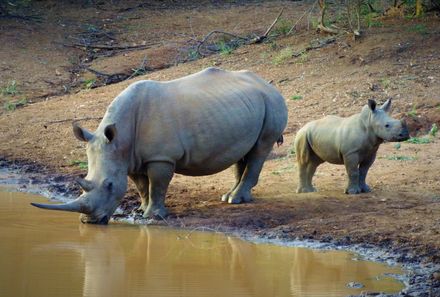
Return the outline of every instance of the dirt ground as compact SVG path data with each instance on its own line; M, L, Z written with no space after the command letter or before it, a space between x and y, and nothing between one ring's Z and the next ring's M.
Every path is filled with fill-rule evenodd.
M244 36L254 33L262 35L284 6L283 18L294 23L312 3L286 1L218 3L182 1L177 7L166 1L142 5L137 1L113 1L115 5L81 5L66 1L63 8L54 1L42 1L33 9L44 17L40 22L0 18L0 88L16 80L16 95L2 93L0 99L4 107L0 115L0 159L9 164L16 163L45 174L59 175L69 183L69 190L79 190L70 184L73 177L85 174L85 146L73 137L71 122L77 118L85 128L95 129L112 99L132 82L142 79L169 80L199 71L208 66L215 66L229 70L250 69L273 83L285 97L289 111L289 122L284 134L284 144L274 149L262 172L259 183L254 189L255 201L249 204L229 205L221 202L220 198L233 184L233 175L229 170L212 176L198 177L175 176L168 192L166 204L171 214L167 221L171 225L189 227L205 226L221 230L243 230L269 237L311 239L344 243L367 243L397 251L406 259L440 263L440 137L427 135L433 124L440 125L440 19L433 14L421 19L381 18L382 26L368 28L357 41L346 35L337 37L334 42L296 57L279 58L285 51L299 52L312 42L327 37L307 28L307 21L302 21L293 35L275 37L264 43L243 46L230 53L217 54L191 61L191 46L213 30L221 30ZM320 192L308 194L296 194L297 172L292 146L296 131L308 121L330 114L345 116L358 112L370 97L382 102L393 97L393 116L407 120L413 136L428 139L430 143L385 143L379 148L377 160L371 169L367 181L372 188L372 193L357 195L342 194L347 179L343 166L325 164L319 167L314 182ZM144 45L150 48L134 50L91 51L80 46L69 47L91 32L101 32L94 42L108 46L121 45ZM102 73L132 75L134 69L141 68L146 74L115 84L85 69L90 68ZM139 203L132 184L123 204L124 211L131 212ZM26 97L26 102L10 109L5 107Z

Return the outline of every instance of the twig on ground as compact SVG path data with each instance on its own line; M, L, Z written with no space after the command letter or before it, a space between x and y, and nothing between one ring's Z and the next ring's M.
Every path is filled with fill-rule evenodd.
M271 25L269 27L264 34L263 37L267 37L270 32L278 21L282 14L284 10L284 6L280 11L278 15Z
M294 57L298 57L300 56L304 53L311 50L321 48L336 41L336 37L329 37L331 38L326 38L318 40L315 42L311 44L302 50L294 53L291 55Z
M146 66L147 60L147 56L144 56L144 58L142 62L138 68L132 69L133 73L127 78L125 79L128 80L136 76L140 75L145 74L146 70L147 72Z
M201 47L212 35L217 34L222 34L234 37L241 40L248 41L248 38L242 37L235 34L223 31L218 30L214 30L210 32L199 42L199 43L196 49L197 53L201 56L206 56L200 52L200 49Z
M77 43L70 43L72 44L61 43L61 45L68 47L73 47L82 49L85 48L99 49L106 50L127 50L144 49L151 48L152 46L160 44L161 43L154 43L142 45L132 45L134 46L126 45L101 45L97 44Z
M81 118L71 118L59 120L56 120L50 121L46 123L47 125L51 124L55 124L67 122L87 121L90 120L102 120L103 117L85 117Z
M110 77L114 75L118 75L116 74L109 74L98 71L93 69L89 67L86 67L86 71L87 70L90 72L99 76L108 77Z
M268 36L268 35L278 21L282 14L284 10L284 7L283 7L275 19L262 36L258 36L251 40L250 44L259 43L260 43L265 40Z

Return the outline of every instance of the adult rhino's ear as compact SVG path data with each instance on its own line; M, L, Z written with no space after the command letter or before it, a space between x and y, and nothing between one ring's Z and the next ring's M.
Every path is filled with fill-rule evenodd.
M368 99L368 105L371 111L374 112L376 108L376 104L375 100L371 99Z
M93 134L81 127L75 122L72 123L72 124L75 137L81 141L87 142L90 141L91 138L92 140Z
M111 143L116 136L117 132L115 124L111 124L107 126L106 125L104 132L104 134L107 139L108 143Z
M391 103L392 99L391 98L387 100L381 107L381 109L388 113L389 112L391 107Z

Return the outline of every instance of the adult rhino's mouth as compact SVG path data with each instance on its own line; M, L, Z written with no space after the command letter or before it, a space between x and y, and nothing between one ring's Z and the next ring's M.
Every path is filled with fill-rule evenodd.
M100 217L90 216L92 215L81 214L80 217L80 221L85 224L92 224L107 225L109 221L110 217L107 215Z

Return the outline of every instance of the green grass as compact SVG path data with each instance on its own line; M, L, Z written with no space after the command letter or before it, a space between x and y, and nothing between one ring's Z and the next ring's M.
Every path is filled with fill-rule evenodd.
M417 115L417 112L416 107L417 106L413 105L411 111L407 112L407 115L413 117L414 119Z
M384 89L386 89L390 87L391 81L390 79L386 78L382 78L380 81L381 84Z
M289 98L292 100L296 100L295 101L303 99L303 96L301 95L293 95Z
M218 50L219 48L220 55L226 56L231 54L233 52L234 48L223 41L222 41L217 44Z
M198 52L196 51L198 50L192 49L189 51L188 52L188 59L191 61L198 60L196 59L200 58L200 56Z
M84 170L88 169L88 165L87 161L76 160L72 160L70 164L72 166L76 166L83 170Z
M89 80L85 80L83 84L83 87L88 90L92 88L96 82L96 79L87 79Z
M435 137L438 132L438 127L436 123L433 123L431 128L429 132L429 135L433 137Z
M292 26L292 24L290 21L281 18L273 29L271 33L273 33L270 35L286 35L290 30Z
M308 53L305 51L303 51L298 58L296 62L296 63L301 64L302 64L308 61L309 57Z
M292 48L288 47L286 47L278 52L273 58L272 61L273 64L278 65L284 64L287 60L291 59L293 55L293 51Z
M4 95L14 96L18 94L17 85L17 84L15 80L13 80L10 82L4 87L0 89L1 94Z
M412 137L407 140L404 142L415 144L427 144L431 142L431 139L427 137Z
M11 102L9 101L4 103L4 106L3 106L6 111L13 111L18 107L26 105L28 102L26 98L23 98L17 101Z
M416 24L409 26L406 31L418 33L424 35L428 34L429 33L428 29L425 24Z

